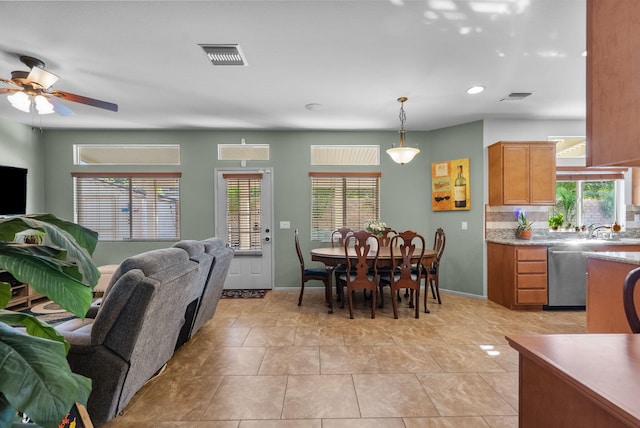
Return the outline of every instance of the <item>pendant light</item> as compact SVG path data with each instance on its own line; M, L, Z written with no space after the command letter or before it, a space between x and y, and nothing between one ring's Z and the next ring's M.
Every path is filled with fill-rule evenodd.
M404 124L406 120L406 115L403 107L408 98L404 97L400 97L397 101L401 103L399 118L401 123L400 136L400 143L396 148L395 143L391 148L386 151L392 159L393 161L402 165L411 161L420 151L418 148L405 146L405 132Z

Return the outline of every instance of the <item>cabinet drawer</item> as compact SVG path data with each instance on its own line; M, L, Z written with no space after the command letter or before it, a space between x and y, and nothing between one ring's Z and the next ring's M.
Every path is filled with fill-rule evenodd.
M547 274L547 261L533 261L523 262L519 261L517 264L517 274L528 273L534 273Z
M516 248L516 259L519 261L526 261L530 260L545 261L545 264L547 259L547 247L538 247L534 248Z
M547 289L547 278L546 274L537 274L533 275L517 275L517 289Z
M517 290L517 295L516 299L518 304L539 304L543 305L547 304L547 293L546 289L544 290L530 289L532 290Z

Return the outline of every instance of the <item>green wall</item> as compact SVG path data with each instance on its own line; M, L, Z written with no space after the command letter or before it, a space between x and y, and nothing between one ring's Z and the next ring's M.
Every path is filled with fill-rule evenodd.
M183 239L202 239L214 235L214 169L221 167L239 167L240 161L217 161L217 143L239 143L244 138L247 143L269 144L271 148L271 161L248 162L248 167L273 167L274 205L273 209L275 274L275 287L299 287L299 269L293 245L293 229L298 228L301 234L301 245L307 252L312 246L324 244L310 242L310 188L309 171L378 171L382 172L381 201L381 218L397 230L413 229L427 236L430 244L435 228L429 221L430 209L430 148L425 143L428 132L410 132L407 137L410 144L419 144L423 152L412 162L403 166L393 163L384 151L398 139L398 132L260 131L71 131L49 130L44 135L47 164L46 175L46 210L65 218L73 219L72 171L82 171L87 167L73 166L72 148L74 144L145 143L181 143L181 160L180 167L165 166L135 167L142 171L181 171L181 228ZM381 164L376 167L310 167L309 147L315 144L372 144L381 146ZM171 242L101 242L93 255L97 264L117 263L127 256L149 249L167 246ZM90 167L92 171L125 171L131 167L100 166ZM281 231L278 227L280 221L291 221L291 229ZM481 147L481 133L475 143Z
M27 212L31 213L44 212L45 208L44 181L44 173L45 169L44 154L42 140L42 133L38 130L33 130L29 127L0 119L0 165L19 167L28 169L27 181ZM10 183L1 183L2 186L10 185Z
M428 133L426 148L426 157L430 163L440 162L453 159L470 158L470 171L466 172L468 190L470 194L470 210L458 211L429 211L427 218L430 231L442 227L446 235L446 242L440 274L440 288L476 295L483 295L484 210L483 181L484 174L482 137L483 131L483 123L478 121L462 125L435 130ZM462 230L462 222L467 222L467 230Z
M397 230L413 229L425 235L430 247L435 229L442 227L446 232L447 244L441 272L441 288L479 296L486 295L486 272L484 236L484 205L487 199L486 147L495 141L540 140L552 135L584 135L585 124L584 120L560 121L485 120L424 132L407 132L408 145L418 144L422 151L411 163L401 166L392 162L383 150L398 140L398 132L260 131L125 131L96 130L74 131L62 130L32 131L30 127L0 120L0 164L29 167L28 212L50 212L67 219L73 219L72 171L83 171L83 167L73 166L73 144L159 144L180 143L182 157L180 166L134 167L141 171L182 171L181 191L182 209L181 227L183 239L202 239L214 235L214 168L240 167L240 162L216 161L218 143L237 144L243 139L248 143L271 144L271 161L248 162L248 167L273 167L274 198L273 217L274 231L275 287L299 287L299 269L293 245L293 228L301 231L301 244L305 252L321 243L311 243L309 239L310 217L309 171L380 171L382 175L381 200L381 218ZM471 201L471 210L432 212L431 207L431 163L469 157L470 161L469 181ZM312 144L372 144L381 146L381 164L377 167L311 167L309 149ZM129 256L149 249L165 247L173 242L101 242L93 255L97 264L117 263ZM91 167L93 171L113 172L130 170L122 166ZM291 221L291 230L279 230L279 221ZM467 223L467 230L461 230L462 221Z

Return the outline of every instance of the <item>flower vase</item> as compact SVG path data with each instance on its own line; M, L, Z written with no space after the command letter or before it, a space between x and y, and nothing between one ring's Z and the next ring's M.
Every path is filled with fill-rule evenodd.
M369 253L374 254L378 251L378 244L379 244L378 240L372 237L367 240L368 245L370 246Z

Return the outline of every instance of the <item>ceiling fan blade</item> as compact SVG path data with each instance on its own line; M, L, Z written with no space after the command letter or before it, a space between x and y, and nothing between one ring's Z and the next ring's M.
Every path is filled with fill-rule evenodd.
M60 101L59 99L53 96L46 96L47 100L54 106L54 109L59 115L64 116L69 116L74 114L74 112Z
M40 86L41 88L46 89L53 85L53 84L59 80L58 76L45 70L42 68L34 66L29 73L27 77L27 80Z
M1 78L0 77L0 82L2 82L13 86L17 86L16 85L13 81Z
M101 108L116 112L119 110L117 104L112 103L78 95L63 91L53 91L49 93L49 94L64 100L81 103L95 107Z
M20 89L14 88L0 88L0 94L9 93L11 93L20 91Z

